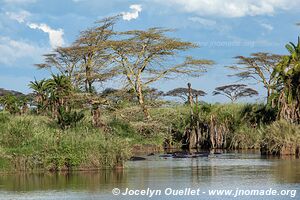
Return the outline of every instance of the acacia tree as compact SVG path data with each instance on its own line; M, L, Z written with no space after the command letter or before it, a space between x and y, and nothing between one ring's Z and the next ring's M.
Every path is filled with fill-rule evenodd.
M117 104L124 101L132 103L137 103L137 99L136 96L131 88L113 89L115 88L107 88L101 92L101 97L107 99L109 103L110 102L116 104ZM155 88L147 88L144 90L145 100L146 98L149 102L150 103L155 103L159 98L160 97L164 95L164 92L159 90Z
M258 53L254 53L249 57L240 56L234 57L239 61L237 62L238 66L231 66L227 67L229 68L239 72L236 73L229 76L235 76L241 79L242 80L248 79L252 79L256 81L256 83L261 83L266 88L268 101L274 87L276 83L276 81L272 74L276 66L280 61L282 57L281 55L265 53L260 52Z
M190 42L185 42L175 38L171 38L166 35L171 30L159 28L151 28L145 31L141 30L134 30L120 33L121 39L117 40L111 41L111 48L114 61L118 64L117 66L121 73L126 79L128 84L133 90L136 96L146 118L149 120L150 116L144 97L144 90L152 83L164 78L173 78L177 75L187 75L198 76L205 72L207 66L212 64L213 62L209 60L200 60L188 57L180 64L173 64L169 58L171 57L178 56L180 52L196 47L196 45Z
M96 26L81 32L81 33L74 43L68 47L61 47L54 49L52 53L46 54L44 56L44 63L35 65L39 68L45 69L53 69L59 71L60 74L70 79L75 86L78 87L83 86L84 91L88 93L94 93L95 91L93 85L96 82L102 82L106 80L114 75L114 70L108 67L111 63L110 55L106 48L110 48L108 47L106 42L109 38L115 34L113 31L113 27L118 17L110 17L100 21L96 22Z
M230 102L234 102L238 99L244 97L250 97L258 95L258 92L255 90L251 88L248 88L247 85L243 84L231 84L233 85L228 85L217 87L213 93L213 95L222 95L230 99L232 101Z
M91 104L92 110L91 112L93 116L93 124L98 124L100 113L99 100L97 95L95 95L96 91L94 87L95 82L102 83L115 75L116 69L109 66L112 64L111 60L111 56L108 50L107 40L114 35L113 27L118 17L112 17L96 22L97 25L82 32L73 44L69 47L62 47L55 49L53 53L47 54L45 56L45 63L36 65L40 68L54 68L60 72L60 74L69 79L73 84L74 89L85 92L76 95L76 98L86 103Z
M76 83L78 78L76 76L78 71L79 65L81 58L76 50L73 46L69 47L61 47L54 49L52 53L46 54L44 56L44 63L38 64L35 65L40 69L50 69L51 73L53 70L57 70L60 74L66 77L70 80L71 80L74 85L78 85Z
M109 39L116 34L113 30L114 25L119 16L107 18L97 22L97 26L83 31L79 37L74 43L74 48L77 53L77 57L81 58L80 63L80 69L77 75L78 79L84 83L84 88L85 92L90 93L94 93L95 91L93 84L96 82L103 82L115 75L115 68L108 67L112 64L111 54L108 50L110 46L108 44Z
M188 88L176 88L172 90L171 90L166 93L165 92L165 96L170 96L177 97L181 98L184 102L187 102L189 97L189 94L190 92ZM206 94L205 92L201 90L191 89L192 98L194 99L198 96L205 96Z
M156 88L147 88L145 89L144 90L144 95L145 99L146 99L151 102L153 102L157 100L162 96L163 96L164 92L159 90Z

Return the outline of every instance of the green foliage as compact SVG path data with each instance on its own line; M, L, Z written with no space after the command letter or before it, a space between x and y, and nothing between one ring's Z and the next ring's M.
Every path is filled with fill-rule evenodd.
M39 81L35 79L35 80L30 82L29 85L29 89L30 87L33 91L35 98L35 100L34 101L37 106L37 111L44 110L46 109L47 105L46 101L47 101L48 94L48 90L47 81L44 79L43 79Z
M116 118L115 118L108 124L111 128L113 132L114 133L121 137L129 137L137 134L135 129L128 123L126 123L126 122Z
M0 124L1 124L5 123L9 121L9 117L7 113L3 112L0 112Z
M80 126L72 127L66 130L61 130L49 125L50 120L46 117L36 116L20 116L12 117L8 115L9 121L0 124L0 156L1 154L0 165L1 169L18 170L62 170L85 169L113 168L123 164L123 162L129 158L131 154L129 145L127 141L115 135L106 136L100 129L91 127L89 123L83 120L79 122Z
M275 121L276 120L277 112L276 108L272 108L263 104L246 104L241 111L241 118L244 122L248 123L249 126L259 126L265 124L269 124Z
M2 136L1 145L3 145L5 147L21 147L26 146L28 142L32 139L33 133L32 127L30 125L26 119L21 118L17 118L12 122L8 122L6 127L5 128L5 129L1 136Z
M300 127L299 125L291 124L284 120L280 120L282 121L277 121L273 123L265 128L261 130L263 137L262 143L262 147L266 148L269 153L274 154L279 154L283 147L292 147L296 148L299 144L300 140Z
M276 67L273 72L272 75L276 81L275 95L273 97L273 101L277 101L279 113L278 118L288 120L289 122L296 123L300 124L300 64L300 37L298 37L298 43L296 44L290 43L285 46L288 51L289 55L283 57L280 63Z
M26 99L21 97L18 97L14 95L10 94L9 94L7 95L6 95L0 99L1 103L4 107L4 111L5 110L12 114L16 114L21 112L21 109L20 109L24 102L26 102Z
M244 106L243 104L208 104L204 103L206 104L200 104L199 108L197 108L200 121L201 121L208 124L212 117L218 121L220 123L226 123L231 126L239 126L240 122L240 117L239 113L240 113Z
M257 149L260 147L260 143L262 138L262 135L258 128L252 128L248 126L245 124L243 124L234 131L231 135L229 148L234 149Z
M202 103L193 108L194 117L193 126L196 126L196 122L198 121L201 127L205 129L209 129L211 125L215 125L214 130L221 128L220 131L225 132L226 142L225 147L228 148L240 149L253 148L258 148L262 138L261 134L258 130L260 125L264 125L264 123L271 123L276 115L271 111L264 111L268 109L263 107L265 106L258 104L212 104ZM165 137L172 137L173 142L180 142L186 127L190 126L191 120L190 111L190 107L185 105L166 108L152 109L152 114L153 118L169 127L168 135ZM268 112L272 113L271 117L263 115Z
M58 120L57 122L59 126L63 129L70 128L68 127L76 126L76 124L84 118L84 114L83 111L77 112L78 111L74 111L68 110L67 112L65 108L61 106L58 110Z

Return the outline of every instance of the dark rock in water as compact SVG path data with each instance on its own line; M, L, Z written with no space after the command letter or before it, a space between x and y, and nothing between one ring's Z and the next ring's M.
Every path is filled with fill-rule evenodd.
M161 155L158 157L167 158L192 158L203 157L207 157L211 154L208 152L200 152L192 153L185 151L177 151L179 152L170 153Z
M204 155L208 156L210 153L211 152L197 152L194 154L199 155Z
M146 156L154 156L156 154L153 153L151 153Z
M176 152L178 153L174 153L172 157L175 158L192 158L203 157L207 157L209 156L209 152L200 152L192 153L192 154L188 152Z
M220 152L215 152L214 155L219 155L223 153Z
M164 158L168 158L172 157L172 154L162 154L164 155L160 155L158 156Z
M133 156L134 157L132 157L128 160L133 161L139 161L146 160L146 158Z
M179 154L175 154L171 157L176 158L188 158L191 156L189 155Z
M174 158L190 158L191 156L192 155L188 152L174 152L172 156Z

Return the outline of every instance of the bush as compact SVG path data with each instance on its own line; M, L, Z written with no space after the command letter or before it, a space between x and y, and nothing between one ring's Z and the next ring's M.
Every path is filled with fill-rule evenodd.
M230 144L229 148L234 149L257 149L260 147L260 143L262 138L262 134L261 133L258 129L254 128L250 128L246 125L243 125L233 132L230 137Z
M269 124L275 121L276 119L277 114L277 110L266 105L262 104L246 104L242 110L241 111L241 119L249 125L252 126L257 126L265 124Z
M278 155L283 154L294 154L298 153L296 152L299 147L300 137L300 125L292 124L284 120L280 121L277 121L273 123L265 128L261 130L263 135L263 139L261 144L262 148L262 150L266 151L266 153L270 154L274 154ZM282 152L286 150L291 152Z
M57 122L59 126L63 129L69 128L73 126L77 126L75 125L84 118L84 115L82 111L79 112L75 111L70 111L72 110L66 111L67 110L63 107L60 107L58 110L58 120Z

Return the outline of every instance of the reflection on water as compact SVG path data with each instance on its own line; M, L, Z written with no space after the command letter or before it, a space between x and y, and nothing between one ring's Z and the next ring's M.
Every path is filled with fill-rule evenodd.
M281 189L300 189L300 159L288 158L281 159L275 158L263 158L257 153L226 153L209 157L189 159L160 158L159 156L148 156L146 161L127 162L125 170L119 171L106 170L94 172L50 173L18 174L4 174L0 175L0 199L125 199L124 197L112 196L111 191L115 186L125 191L125 188L140 189L150 188L153 189L160 189L168 187L177 188L183 188L187 187L209 189L218 189L227 188L231 189L242 188L246 188L267 189L271 187ZM174 198L172 199L193 199L191 198ZM127 197L127 199L134 199L133 197ZM157 197L157 199L165 199L162 197ZM218 198L207 198L205 199L216 199ZM144 199L143 197L137 198L136 199Z
M126 183L126 173L119 171L113 171L105 170L107 171L91 172L84 172L62 173L46 173L24 174L16 174L0 175L0 190L15 191L56 190L72 189L73 190L84 190L97 191L102 189L112 184L117 184L121 186L124 183Z
M279 159L276 161L275 162L276 164L272 167L273 173L278 182L287 183L300 183L300 160L298 159L285 158L283 159Z

